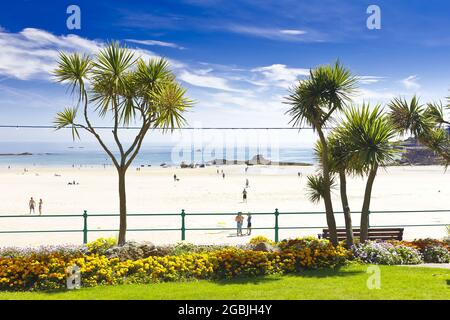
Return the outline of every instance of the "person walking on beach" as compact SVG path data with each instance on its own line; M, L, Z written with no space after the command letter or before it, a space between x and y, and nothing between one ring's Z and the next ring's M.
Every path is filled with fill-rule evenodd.
M41 199L40 198L38 206L39 214L40 215L42 215L42 210L43 200Z
M237 224L237 236L242 236L242 229L244 218L241 212L239 212L237 216L236 215L235 220Z
M251 219L252 221L252 217L250 213L248 213L247 216L247 235L251 235L251 230L252 224Z
M35 212L35 204L36 204L34 199L33 198L32 196L29 201L29 205L30 215L32 211L34 214Z
M222 174L223 179L225 179L225 173L223 171Z
M242 193L243 197L243 202L246 203L247 201L247 192L245 188L244 189Z
M246 179L246 188L250 187L249 186L249 181L250 180Z
M177 180L177 177L175 173L173 177L174 178L174 182L178 181Z

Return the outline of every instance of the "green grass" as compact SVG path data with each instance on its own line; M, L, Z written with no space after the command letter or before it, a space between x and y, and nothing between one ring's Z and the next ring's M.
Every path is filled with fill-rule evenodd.
M381 289L368 289L366 284L370 274L367 273L367 266L361 265L352 265L336 270L324 270L308 271L298 275L276 276L218 281L201 281L162 283L158 284L136 285L105 286L90 288L83 288L79 290L49 293L43 292L0 292L0 300L9 299L160 299L164 300L177 299L317 299L450 299L450 270L446 269L415 268L392 266L380 266L381 272Z

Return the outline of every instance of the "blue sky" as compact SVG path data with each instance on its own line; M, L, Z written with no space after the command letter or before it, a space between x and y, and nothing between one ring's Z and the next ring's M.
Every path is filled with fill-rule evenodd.
M124 1L16 1L2 2L0 17L0 124L51 124L55 112L74 103L65 88L53 82L49 74L54 66L58 50L81 51L93 54L109 40L120 40L145 58L163 56L169 59L177 76L188 89L188 95L197 102L187 117L191 126L286 126L289 119L283 114L286 109L282 102L289 86L306 75L309 68L339 59L361 78L360 91L354 102L386 103L391 97L418 94L423 102L446 98L450 85L450 63L448 54L450 47L450 2L437 0L381 1L353 1L345 0L305 1L301 0L273 1L246 0ZM54 139L52 134L21 131L20 136L10 130L0 130L2 141ZM381 8L381 30L370 30L366 27L367 7L373 3ZM81 10L81 30L70 30L66 28L67 6L77 4Z

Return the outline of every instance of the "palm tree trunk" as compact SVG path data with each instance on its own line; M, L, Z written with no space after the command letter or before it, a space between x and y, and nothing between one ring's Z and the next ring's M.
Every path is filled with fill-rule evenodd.
M360 238L361 244L368 240L369 218L369 211L373 184L377 173L378 165L374 165L370 171L366 185L363 204L361 213L360 234Z
M346 235L346 247L349 248L353 245L354 241L353 236L353 230L352 223L351 214L348 201L347 192L347 188L345 171L340 169L339 173L340 183L340 193L344 216L345 221Z
M125 177L126 169L120 168L119 170L118 168L119 186L119 195L120 217L120 223L119 232L118 245L121 246L125 244L126 240L127 219L126 198L126 190Z
M328 148L326 139L319 125L317 129L322 145L322 164L324 184L324 191L323 198L325 206L326 212L326 218L329 231L330 235L330 239L333 245L338 245L338 240L337 235L336 224L334 216L331 198L331 193L330 189L331 185L330 180L330 173L328 161Z

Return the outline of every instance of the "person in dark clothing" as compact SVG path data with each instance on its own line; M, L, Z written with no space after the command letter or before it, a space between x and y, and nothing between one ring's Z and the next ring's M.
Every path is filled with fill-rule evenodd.
M245 188L243 191L243 202L245 202L246 204L247 200L247 192Z
M252 217L250 213L248 213L247 218L247 235L250 235L251 234L252 222Z

